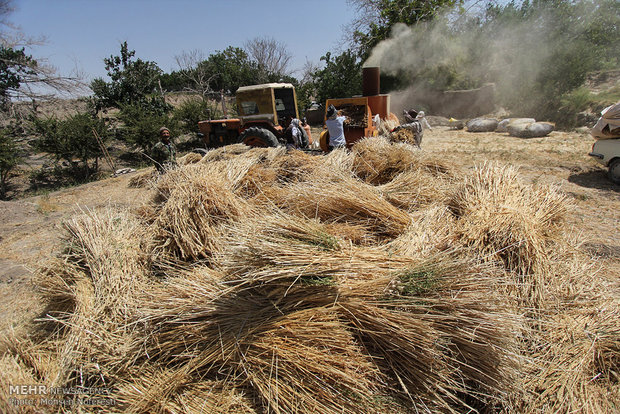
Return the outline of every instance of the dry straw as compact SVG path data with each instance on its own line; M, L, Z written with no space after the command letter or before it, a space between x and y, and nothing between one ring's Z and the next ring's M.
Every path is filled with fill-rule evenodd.
M42 382L50 386L109 386L117 406L88 407L98 412L269 413L502 412L506 413L611 412L620 402L617 392L620 336L617 295L597 277L596 270L564 237L565 198L556 190L522 184L515 170L497 165L480 166L463 178L419 149L378 138L360 141L351 151L337 149L321 157L281 148L251 149L240 144L210 151L198 162L173 169L158 179L151 204L138 216L113 209L78 216L67 222L66 250L42 270L38 282L47 317L34 324L30 339L13 336L0 349L3 388L12 381ZM1 411L16 410L0 395Z
M545 280L548 274L549 255L554 245L560 240L562 224L567 211L565 197L553 188L543 188L539 189L521 182L515 168L491 164L486 164L476 168L471 176L466 177L465 181L453 191L447 204L456 218L456 232L462 243L476 249L482 257L503 261L506 268L522 276L521 282L525 291L522 296L533 308L543 301Z
M357 176L369 183L375 185L385 184L391 181L398 175L405 172L416 171L427 173L429 181L439 175L449 174L450 168L438 159L420 151L411 145L390 143L387 139L380 137L363 139L359 141L353 146L352 151L354 158L351 168Z

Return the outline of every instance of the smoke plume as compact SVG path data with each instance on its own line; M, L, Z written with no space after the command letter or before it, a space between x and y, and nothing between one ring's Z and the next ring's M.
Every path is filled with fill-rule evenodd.
M540 9L525 18L516 14L506 15L502 19L486 20L478 16L461 16L457 19L445 15L427 23L421 23L411 27L399 23L393 27L390 38L379 43L372 51L364 66L380 66L382 73L401 77L406 76L412 85L406 90L392 93L392 111L398 113L405 107L416 107L447 116L445 105L449 105L441 91L451 89L468 89L480 87L487 83L495 83L495 95L499 104L520 108L533 108L527 101L539 99L541 95L549 92L540 90L540 80L561 69L564 62L556 62L556 57L566 55L567 48L580 46L587 51L588 47L583 47L582 35L593 26L597 8L583 8L575 24L570 25L571 29L564 32L557 29L557 16L552 9ZM537 114L521 114L533 116Z

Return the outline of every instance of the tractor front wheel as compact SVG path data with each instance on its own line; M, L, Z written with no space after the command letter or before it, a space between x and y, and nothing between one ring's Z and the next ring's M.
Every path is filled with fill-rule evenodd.
M241 134L240 139L245 145L252 147L274 147L278 146L278 141L275 136L272 132L266 129L258 127L250 127Z

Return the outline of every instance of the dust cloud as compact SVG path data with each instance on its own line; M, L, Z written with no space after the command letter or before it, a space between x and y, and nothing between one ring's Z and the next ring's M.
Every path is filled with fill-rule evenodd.
M392 92L392 110L396 113L409 106L437 112L447 101L440 91L450 89L473 89L493 82L498 100L516 102L527 99L531 91L523 85L531 87L546 69L545 65L559 45L571 40L557 37L551 42L550 30L554 23L552 17L543 14L527 19L508 19L500 24L481 24L480 19L474 16L462 16L456 18L445 15L427 23L421 23L411 27L399 23L393 27L390 38L381 42L374 48L364 66L380 66L382 73L410 79L411 85L407 90Z

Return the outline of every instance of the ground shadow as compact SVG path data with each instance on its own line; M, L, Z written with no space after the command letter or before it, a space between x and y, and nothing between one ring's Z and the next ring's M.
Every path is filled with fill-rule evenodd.
M51 168L45 168L33 171L29 177L29 186L25 193L28 194L35 194L42 191L44 192L55 191L63 188L80 185L99 180L103 177L104 173L100 171L87 171L83 168L78 168L64 167L61 165L57 165Z
M599 169L584 171L569 175L568 181L583 187L592 188L611 191L620 192L620 185L613 183L608 177L607 170Z

